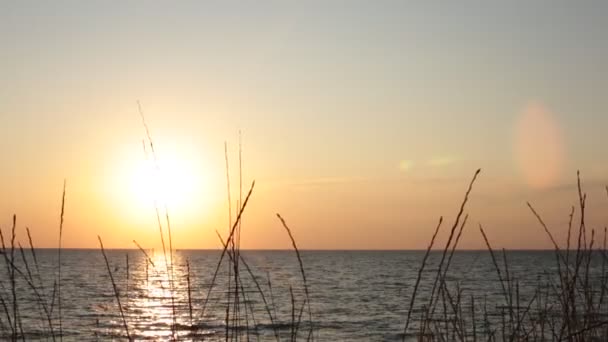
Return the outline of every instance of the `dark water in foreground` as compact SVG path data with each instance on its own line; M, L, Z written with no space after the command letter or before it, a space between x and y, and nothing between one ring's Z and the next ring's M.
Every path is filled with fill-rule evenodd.
M302 255L309 286L315 339L327 341L344 340L401 340L410 297L424 251L304 251ZM139 250L109 250L108 256L131 334L137 340L170 338L174 306L179 336L188 339L224 340L228 285L228 263L221 268L204 317L199 316L220 255L220 251L176 251L174 258L174 305L172 304L170 286L162 253L149 253L155 265L146 267L146 259ZM100 250L63 250L61 290L64 340L98 340L118 339L125 334L114 291ZM245 306L241 303L241 322L249 321L251 340L273 340L275 328L289 339L293 307L288 288L293 287L296 317L305 298L301 275L295 254L290 251L243 251L243 255L262 287L275 321L272 326L258 290L242 266L243 289L252 308L245 317ZM503 304L497 276L488 251L464 251L455 253L448 277L450 283L458 282L461 288L491 309ZM555 273L555 254L547 251L514 251L508 253L511 278L518 278L522 300L531 296L540 278L547 273ZM50 336L48 325L35 295L20 275L16 275L18 304L26 338L47 340ZM36 285L41 280L44 285L39 291L49 307L57 270L56 250L40 250L36 251L39 264L39 279L30 253L25 254ZM433 251L421 284L418 303L426 303L441 254ZM12 296L4 262L0 260L0 293L10 313ZM194 339L189 311L186 260L190 262L190 284L194 320L198 335ZM309 318L306 309L302 316L303 323L299 337L306 338ZM0 310L0 331L8 332L6 314ZM56 303L53 310L55 332L59 330ZM129 258L129 276L127 281L126 254ZM243 328L241 338L245 341L247 333ZM268 285L268 277L272 285L272 297ZM26 272L22 261L17 264ZM18 251L15 258L22 259Z

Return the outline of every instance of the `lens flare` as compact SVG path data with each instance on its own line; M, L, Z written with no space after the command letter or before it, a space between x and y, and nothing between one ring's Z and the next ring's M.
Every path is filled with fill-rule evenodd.
M562 168L564 157L563 147L560 129L558 124L549 110L541 104L537 103L533 103L526 107L517 121L515 130L514 153L516 162L525 181L528 185L534 188L545 188L554 185L559 178Z

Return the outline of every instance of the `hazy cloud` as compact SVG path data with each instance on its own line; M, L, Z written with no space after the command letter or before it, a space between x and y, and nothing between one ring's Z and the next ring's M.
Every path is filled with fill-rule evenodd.
M454 163L458 160L456 157L444 156L439 156L441 157L436 157L431 159L427 161L427 165L435 167L446 166Z
M342 184L363 182L369 180L369 178L352 176L353 177L326 177L314 178L298 180L293 181L291 184L296 185L304 185L308 186L323 185L327 185Z

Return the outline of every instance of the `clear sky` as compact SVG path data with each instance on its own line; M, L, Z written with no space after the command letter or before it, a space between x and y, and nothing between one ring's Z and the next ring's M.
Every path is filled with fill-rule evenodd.
M608 127L608 1L407 2L403 1L188 1L172 2L132 1L1 1L0 12L0 227L8 233L12 213L17 213L19 232L29 225L38 246L56 247L63 178L67 179L65 247L95 247L98 233L110 247L131 247L134 238L145 246L157 246L159 242L145 153L141 144L146 135L137 110L137 100L142 104L166 181L163 200L169 204L177 248L217 248L215 229L226 232L227 220L224 141L229 142L232 200L238 199L238 130L242 130L244 188L254 179L258 182L244 219L242 246L246 248L290 248L274 214L279 211L286 218L302 248L370 249L425 248L440 214L452 220L474 170L483 169L467 210L470 224L461 245L466 248L483 248L476 226L481 222L498 248L546 248L550 245L524 203L530 200L560 238L566 230L570 205L576 204L576 170L580 168L587 193L590 228L601 230L608 221L608 200L603 187L608 181L608 157L605 150Z

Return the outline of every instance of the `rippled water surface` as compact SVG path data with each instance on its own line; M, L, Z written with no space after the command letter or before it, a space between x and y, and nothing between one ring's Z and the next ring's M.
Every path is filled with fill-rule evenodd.
M302 256L309 287L314 338L327 341L342 340L401 340L410 297L424 252L414 251L303 251ZM132 250L106 250L130 334L137 340L171 338L174 316L178 336L184 340L195 339L224 340L226 332L226 308L234 309L233 299L229 304L229 294L234 292L234 277L226 262L221 266L214 288L208 292L220 255L220 251L175 251L174 256L174 278L172 291L163 254L150 251L151 265L140 251ZM264 299L241 261L239 292L243 295L239 307L239 323L243 328L238 331L242 340L275 340L275 332L288 338L292 333L292 317L303 317L298 333L302 339L308 336L310 315L303 305L305 296L301 274L295 253L288 251L243 251L242 255L251 269L264 293ZM125 332L112 283L100 250L62 250L61 301L62 330L66 340L124 339ZM27 270L18 251L15 252L16 263L24 275L16 274L16 295L23 330L28 339L49 339L50 333L42 302L52 314L54 331L59 331L59 305L51 301L57 275L57 251L40 249L36 251L38 262L37 268L29 251L25 253L28 260ZM448 281L467 291L491 308L500 304L500 287L489 253L482 251L456 252L451 264ZM555 257L553 252L516 251L508 253L510 272L520 283L522 300L530 297L540 277L554 271ZM441 254L433 251L421 284L418 303L426 303ZM4 272L0 281L2 298L9 313L13 311L10 281ZM2 313L0 331L10 332L6 316ZM25 280L29 272L41 301ZM275 318L272 323L269 319L268 310ZM290 286L293 292L293 302L290 293Z

